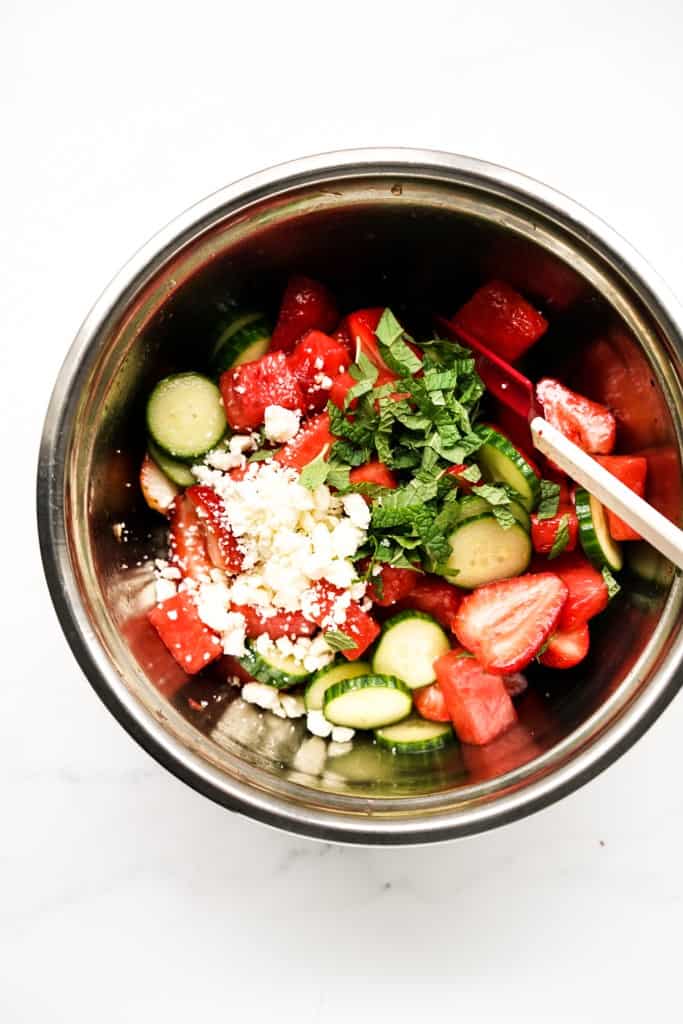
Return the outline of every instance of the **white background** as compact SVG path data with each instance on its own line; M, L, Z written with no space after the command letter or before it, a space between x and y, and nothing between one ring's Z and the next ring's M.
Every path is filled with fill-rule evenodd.
M188 204L243 174L297 155L347 146L397 144L449 149L502 162L549 182L600 213L645 253L674 288L683 293L683 211L680 200L683 9L679 0L575 0L355 3L173 3L0 0L0 405L5 451L0 693L0 1021L80 1024L151 1021L413 1021L427 1015L471 1021L680 1021L680 947L682 828L681 764L683 705L677 700L635 749L591 785L541 814L485 837L435 848L386 851L329 847L279 834L214 806L173 779L136 747L94 696L67 649L49 603L39 566L33 508L34 469L42 418L56 372L81 319L104 284L138 245Z

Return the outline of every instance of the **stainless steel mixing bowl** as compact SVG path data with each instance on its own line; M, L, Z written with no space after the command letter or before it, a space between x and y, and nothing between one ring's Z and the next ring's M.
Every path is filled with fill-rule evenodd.
M144 443L143 406L152 382L170 369L200 365L215 313L229 296L274 307L286 275L296 269L332 283L344 308L382 302L419 313L452 312L476 284L493 273L526 291L546 308L553 325L537 357L616 410L624 450L648 450L652 467L650 498L677 521L681 510L682 315L675 301L641 257L603 223L561 194L506 169L446 153L399 149L332 153L274 168L229 186L181 215L132 258L96 303L65 360L47 414L39 465L38 512L42 553L52 598L72 649L96 692L133 737L174 774L224 806L294 832L348 842L390 844L430 842L489 829L543 807L589 780L630 746L673 698L681 681L681 580L640 544L630 549L632 566L622 594L595 624L590 660L560 679L532 669L532 687L520 704L521 726L486 749L454 748L440 755L394 758L361 741L334 759L305 741L302 723L281 722L244 704L225 680L188 681L163 648L143 616L154 598L148 554L164 551L164 523L144 506L135 483Z

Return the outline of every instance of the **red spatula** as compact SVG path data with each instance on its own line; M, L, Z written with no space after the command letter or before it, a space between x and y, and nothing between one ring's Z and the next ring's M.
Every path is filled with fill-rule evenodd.
M437 316L435 322L444 335L463 344L472 350L477 370L490 393L518 415L528 424L534 446L557 465L573 480L578 483L637 532L655 548L677 566L683 570L683 532L653 507L637 495L544 419L535 397L535 388L531 381L475 338L445 318Z

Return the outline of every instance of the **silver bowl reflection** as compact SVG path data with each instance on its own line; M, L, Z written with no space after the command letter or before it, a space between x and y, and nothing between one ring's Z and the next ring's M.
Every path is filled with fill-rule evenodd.
M644 545L632 545L624 592L595 624L590 660L559 679L532 668L532 685L519 704L520 725L486 749L454 747L440 754L395 758L360 740L347 752L330 758L322 741L306 742L302 723L283 722L244 704L216 669L211 679L188 681L146 623L145 612L154 598L148 554L164 552L164 522L144 506L135 483L144 444L142 409L151 384L166 371L199 366L219 307L228 297L273 308L289 271L303 271L331 283L343 308L386 303L425 320L434 309L449 314L486 276L502 277L534 298L548 312L553 326L534 357L616 411L623 451L648 451L651 468L650 500L678 521L681 507L682 316L672 297L642 259L599 220L557 192L505 169L450 154L399 149L353 151L308 158L252 176L220 191L183 214L138 253L104 292L80 330L60 373L47 414L39 464L38 511L41 545L49 587L64 631L81 666L103 701L134 738L177 776L222 805L294 832L348 842L391 844L427 842L483 831L547 805L593 777L637 739L677 692L682 654L680 579Z

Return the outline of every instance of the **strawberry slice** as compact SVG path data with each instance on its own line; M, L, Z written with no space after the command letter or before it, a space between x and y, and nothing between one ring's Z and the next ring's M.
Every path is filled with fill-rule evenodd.
M391 566L387 564L381 566L380 572L376 575L371 576L368 582L367 594L374 603L383 607L387 607L408 596L412 591L421 574L413 570Z
M271 351L291 352L298 340L309 330L316 329L326 332L333 330L338 320L339 315L331 292L321 283L303 275L295 275L290 278L284 293L277 322L271 338Z
M451 718L443 691L438 683L433 683L413 691L413 698L415 707L419 715L427 720L437 722L449 722Z
M330 394L331 383L335 377L345 373L350 361L348 352L342 344L319 330L311 330L302 337L288 358L288 365L298 383L304 397L304 410L309 411L321 411L325 406Z
M371 461L361 466L355 468L350 471L349 478L352 484L366 483L375 484L384 488L393 489L397 488L398 482L394 474L385 464L380 461Z
M200 527L204 533L208 555L214 566L231 574L240 572L243 564L243 556L237 540L231 528L224 503L218 494L210 487L201 485L194 485L186 490L185 495L194 506L197 514Z
M648 466L647 458L640 456L598 456L597 461L605 468L639 496L644 498ZM612 538L617 541L640 540L641 536L610 510L606 509L609 531Z
M540 663L547 667L555 669L568 669L573 667L583 660L588 653L590 641L588 624L582 624L570 630L558 631L551 636L544 651L539 658Z
M578 538L578 518L572 505L559 506L556 515L540 520L536 514L531 515L531 538L534 550L540 554L549 555L554 545L560 528L565 522L568 533L568 542L563 550L569 552L575 550Z
M572 630L584 624L605 609L609 600L609 595L607 585L602 575L582 553L577 552L563 555L552 561L552 571L562 579L568 589L568 596L558 621L558 629L563 630Z
M485 585L464 598L452 624L452 628L459 642L477 658L485 670L502 673L512 673L525 667L534 658L556 626L568 593L568 588L558 575L551 573L530 574Z
M333 377L331 387L329 393L329 400L333 402L340 410L344 411L345 407L345 401L347 393L357 382L349 372L343 372ZM357 404L357 399L353 399L350 404L350 408L354 408Z
M170 562L186 577L198 582L210 582L210 571L214 567L208 555L205 536L194 505L186 495L180 495L174 502L171 510L170 529Z
M454 317L454 322L464 333L468 333L486 345L504 359L511 362L517 359L546 332L548 324L544 317L525 299L508 284L498 281L491 281L479 289Z
M219 383L228 422L234 430L246 430L258 427L263 423L266 407L270 405L277 405L290 410L302 410L304 406L304 397L297 381L288 365L286 356L280 351L267 353L258 359L227 370L221 375Z
M179 665L190 675L198 672L222 654L219 637L203 623L199 617L196 606L190 594L186 592L180 592L153 607L148 613L148 619L157 632L162 641Z
M268 616L264 615L257 606L236 605L231 605L231 611L242 614L245 620L246 628L246 635L250 638L255 638L264 633L274 640L284 637L312 636L316 631L316 626L304 617L301 612L283 612Z
M492 741L517 722L517 715L502 676L486 671L476 659L468 656L463 651L451 650L433 662L438 684L442 691L456 733L461 742L476 745L484 745Z
M343 621L337 623L336 604L345 592L326 581L322 580L315 585L312 612L313 620L324 630L340 630L356 643L356 647L340 652L349 660L357 660L379 635L380 627L370 615L363 611L357 602L352 601L346 607Z
M549 378L543 378L536 386L536 396L544 411L545 418L562 433L589 454L608 454L613 450L616 439L616 422L614 416L606 407L572 391L556 380Z
M346 321L346 328L351 339L354 358L357 350L361 352L379 369L391 373L389 368L384 361L380 353L379 344L375 332L384 311L384 307L375 307L359 310L347 316Z
M446 629L450 629L463 597L463 592L441 578L436 576L423 574L415 582L409 596L402 600L396 610L416 610L424 612L432 616Z
M305 466L316 458L327 448L327 456L331 446L337 438L330 432L330 421L328 412L323 412L306 421L296 435L282 448L274 456L274 460L283 465L294 469L300 472Z

